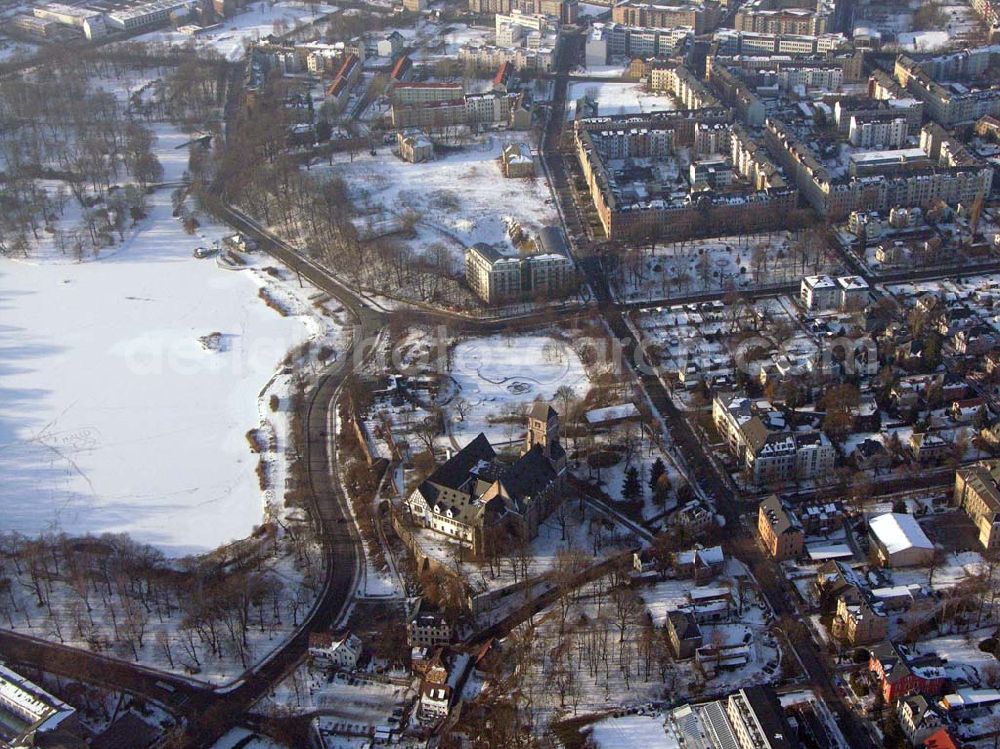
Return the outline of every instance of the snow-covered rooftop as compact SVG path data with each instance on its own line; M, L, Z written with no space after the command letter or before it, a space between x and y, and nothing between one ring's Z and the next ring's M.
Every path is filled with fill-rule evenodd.
M889 554L901 552L911 548L934 549L933 545L912 515L900 513L886 513L872 519L869 524L871 531L881 543Z

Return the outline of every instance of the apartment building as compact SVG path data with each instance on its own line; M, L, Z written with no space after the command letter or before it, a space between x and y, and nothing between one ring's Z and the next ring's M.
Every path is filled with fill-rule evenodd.
M846 276L834 278L826 275L816 275L803 278L800 284L800 299L804 307L809 310L837 309L844 310L854 310L861 309L867 305L870 289L868 284L861 276Z
M908 132L908 123L905 117L891 111L880 111L874 110L852 114L849 125L848 139L851 144L858 147L876 149L882 148L895 149L902 148L905 144Z
M419 163L432 160L434 156L434 145L421 130L410 128L397 132L397 146L400 158L410 163Z
M525 298L537 294L559 295L571 288L576 277L572 261L565 252L554 251L552 246L565 240L550 239L545 240L541 237L560 232L556 227L546 227L539 236L540 252L525 256L510 256L502 253L491 245L477 244L467 249L465 259L466 281L478 297L488 304L498 304Z
M397 83L392 87L391 96L394 105L410 106L436 102L456 101L463 98L465 94L464 87L461 83L438 83Z
M506 178L529 178L535 176L535 163L529 144L522 142L517 143L509 143L502 148L500 158L501 170Z
M665 28L688 27L693 29L696 35L709 32L717 27L721 19L721 10L719 4L708 0L698 3L670 2L666 0L659 2L641 2L637 0L627 0L612 7L612 20L617 23L635 27L650 27Z
M766 111L763 103L745 81L742 76L733 72L723 64L713 64L708 67L709 80L714 90L726 105L733 108L739 120L748 126L755 128L760 126L764 123Z
M725 701L725 709L729 726L740 749L796 749L800 744L784 713L775 693L767 687L756 686L738 690Z
M777 495L772 494L760 503L758 513L758 532L765 548L772 557L779 561L796 558L802 554L804 549L804 535L801 524L793 512L784 506Z
M520 13L542 15L564 24L573 24L577 22L579 11L579 0L470 0L468 5L470 12L480 14L509 14L516 11Z
M513 65L518 70L548 72L552 70L554 49L547 47L540 47L536 49L529 49L522 47L511 47L477 44L468 44L461 47L458 52L458 59L464 64L470 64L479 70L496 69L506 63Z
M730 156L735 170L752 184L756 190L785 187L786 183L783 175L760 144L756 142L744 128L738 124L732 126L730 134Z
M190 0L152 0L152 2L144 3L121 9L107 14L107 23L111 28L129 32L165 23L169 20L171 13L180 9L190 7Z
M737 228L777 226L787 212L797 208L798 191L790 186L776 186L754 191L746 187L735 187L723 193L701 193L695 197L667 195L661 188L656 188L663 197L643 197L649 190L625 170L612 171L605 162L630 156L666 157L678 146L693 146L697 122L709 125L729 122L729 112L718 109L702 109L633 115L577 119L573 126L577 156L598 214L608 236L614 239L655 236L664 237L684 237L711 228L724 231Z
M853 603L843 596L838 599L836 612L832 621L831 630L835 638L852 646L866 645L884 640L888 633L888 618L880 605L870 599L870 595L863 591L857 602Z
M720 29L715 32L713 45L715 54L726 55L753 54L781 54L806 55L827 53L847 46L849 40L842 34L805 35L749 32L730 29Z
M608 58L619 57L636 58L671 57L677 54L684 40L694 35L693 29L686 27L663 28L651 27L636 27L612 22L593 24L585 44L586 60L588 66L607 64Z
M31 12L35 18L53 22L61 25L75 27L82 31L86 39L91 40L103 37L108 33L108 27L107 17L102 13L96 10L54 2L33 8ZM20 27L29 26L28 30L38 34L38 30L33 31L25 20ZM44 31L41 35L50 36L50 32Z
M983 88L969 80L982 75L984 71L1000 64L1000 53L993 47L981 47L917 61L905 55L897 57L893 74L897 82L924 103L927 114L940 125L949 128L961 123L972 122L985 115L1000 116L1000 87L995 86Z
M979 541L985 549L990 550L1000 547L1000 461L989 461L961 468L956 471L954 494L954 503L963 509L975 525Z
M762 9L763 3L750 1L737 11L734 18L734 28L738 31L765 33L779 35L816 35L825 34L828 30L828 16L802 9L780 9L776 10Z
M852 174L834 178L810 150L779 120L769 118L765 124L765 140L783 168L817 212L832 219L846 218L852 211L887 211L896 206L926 208L939 201L949 205L972 204L979 195L990 194L994 169L986 163L970 158L962 163L936 163L916 151L871 152L852 155ZM949 148L945 151L961 154L965 149Z
M678 65L656 65L651 70L649 76L649 86L652 91L671 93L682 104L684 109L691 110L717 108L721 106L720 102L694 74L684 66Z
M48 746L77 746L81 744L73 728L80 729L75 708L63 702L16 672L0 664L0 747L15 749Z

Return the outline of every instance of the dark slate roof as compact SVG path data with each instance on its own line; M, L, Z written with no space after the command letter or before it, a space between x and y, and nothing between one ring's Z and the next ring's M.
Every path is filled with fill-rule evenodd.
M696 620L692 614L687 611L673 610L668 612L667 617L671 627L675 632L679 640L693 639L701 637L701 632Z
M568 244L564 231L561 227L552 225L543 227L540 231L538 237L541 249L544 253L551 254L569 255Z
M485 243L476 243L469 249L476 249L488 262L493 263L505 257L495 246Z
M537 444L519 458L502 475L500 482L509 497L520 503L525 497L533 497L545 491L558 476L550 461L544 454L543 448Z
M143 749L151 745L159 736L159 731L133 713L129 712L116 721L92 742L93 749Z
M772 749L790 749L801 746L785 716L775 692L769 688L761 686L753 686L742 690L751 707L764 735Z
M758 416L755 415L742 425L741 429L748 443L753 449L756 454L766 442L771 433L763 422Z
M773 494L761 502L760 509L765 515L771 525L775 535L780 535L784 533L798 531L800 527L796 518L785 509L777 495Z
M438 484L453 489L458 489L469 477L470 472L482 461L491 462L496 459L496 453L482 432L477 437L435 470L424 483ZM423 484L421 489L423 493Z

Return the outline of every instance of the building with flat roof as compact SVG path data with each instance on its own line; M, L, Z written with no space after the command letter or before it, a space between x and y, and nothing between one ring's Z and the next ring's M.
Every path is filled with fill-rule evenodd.
M75 709L50 694L37 685L4 666L0 666L0 749L21 749L25 747L35 746L39 734L49 734L55 732L75 716Z
M111 12L106 16L108 25L112 28L129 32L158 25L167 22L173 12L191 7L191 0L151 0L151 2L142 3Z

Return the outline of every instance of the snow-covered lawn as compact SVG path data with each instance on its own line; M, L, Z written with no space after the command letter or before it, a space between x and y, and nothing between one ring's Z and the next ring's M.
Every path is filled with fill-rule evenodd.
M598 114L602 116L622 114L645 113L655 111L674 110L678 108L675 100L667 94L657 94L646 92L642 83L606 81L608 82L581 81L570 84L567 94L567 117L574 118L576 101L587 95L598 102ZM603 68L597 75L606 75Z
M452 356L451 375L458 387L458 393L470 406L463 420L455 411L454 401L450 409L449 436L461 448L483 431L492 443L520 440L526 430L526 421L519 411L538 398L551 402L560 387L567 386L573 390L577 398L583 398L589 388L589 380L583 364L574 348L567 342L545 335L495 336L466 340L456 345Z
M625 551L636 543L632 532L585 505L581 509L578 502L572 499L566 499L563 511L566 525L565 539L558 510L541 524L537 537L532 540L522 568L515 573L515 558L509 554L491 571L487 563L463 562L458 565L460 572L476 594L496 590L523 581L526 570L528 579L556 570L559 553L570 550L580 552L589 565ZM414 529L414 536L424 553L446 568L455 569L458 546L447 537L430 529ZM524 603L519 597L514 603Z
M490 135L461 149L452 149L425 163L409 164L396 157L388 147L378 149L375 158L366 153L355 155L351 162L346 155L334 161L333 173L343 178L349 187L355 208L362 217L370 216L377 221L389 214L401 215L409 209L419 215L415 239L411 241L412 249L423 255L433 243L444 245L450 252L454 271L461 267L465 249L478 242L503 245L508 253L514 252L507 230L510 222L516 222L531 236L544 226L558 223L558 215L553 205L550 191L539 166L534 179L506 179L501 173L498 160L503 144L530 141L529 133L505 132Z
M243 57L247 42L254 42L274 33L287 31L329 14L338 12L340 8L322 3L313 4L296 2L264 2L249 3L244 12L225 20L216 28L194 35L173 31L153 31L134 38L140 42L157 42L175 46L193 45L197 48L212 48L227 59L234 61Z
M649 716L641 715L628 715L620 717L607 718L594 724L590 732L590 741L599 749L631 749L635 747L646 749L679 749L680 746L673 734L668 735L664 728L664 719L662 715Z
M259 258L243 271L221 270L213 260L195 260L191 251L229 233L224 226L206 225L199 236L187 236L171 213L169 189L151 195L149 217L108 256L82 264L0 261L0 297L4 298L0 345L6 354L0 372L0 391L5 407L0 417L0 499L4 506L4 529L33 534L54 529L74 533L126 532L173 555L205 551L248 534L262 520L265 500L256 476L257 458L249 449L246 431L285 419L267 408L268 386L284 387L286 378L269 382L290 349L307 341L337 346L339 329L333 318L312 307L315 290L262 272L270 263ZM279 315L256 296L264 286L288 315Z

